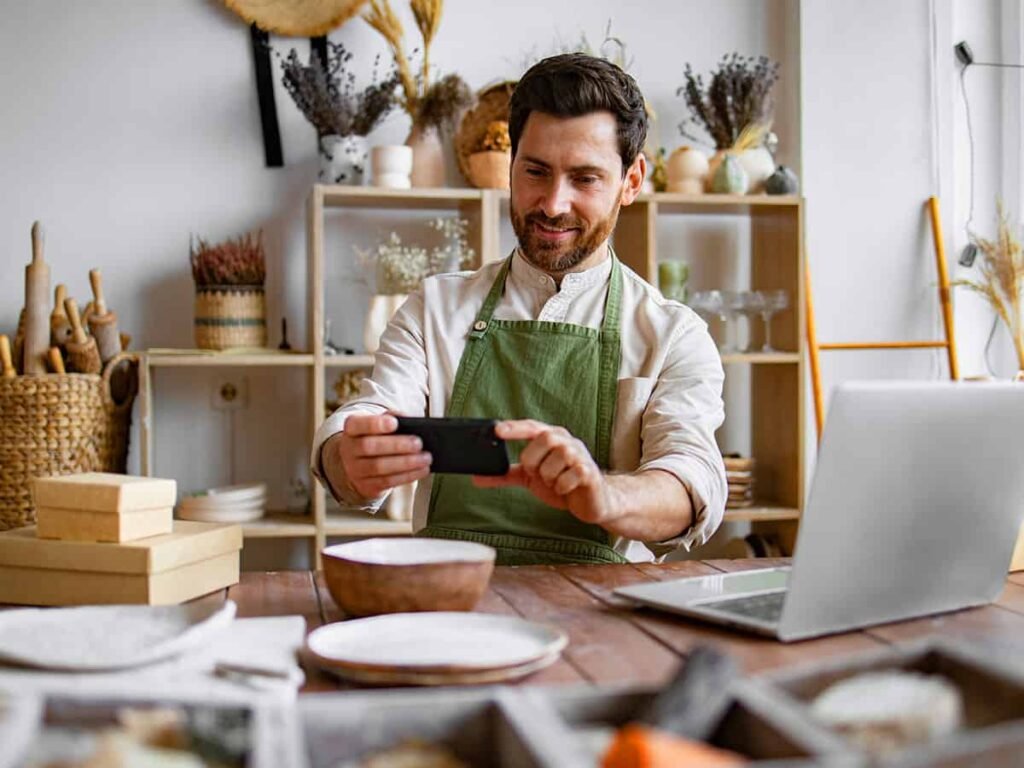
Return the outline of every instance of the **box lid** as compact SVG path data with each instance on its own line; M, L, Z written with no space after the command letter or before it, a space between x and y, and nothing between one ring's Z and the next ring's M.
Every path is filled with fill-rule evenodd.
M36 507L47 507L117 513L147 509L173 507L176 501L177 488L174 480L106 473L81 473L56 477L36 478L33 482L33 496Z
M242 530L240 526L175 520L172 533L121 543L80 542L37 538L35 526L20 528L0 533L0 565L48 569L134 574L157 573L239 550L242 545Z

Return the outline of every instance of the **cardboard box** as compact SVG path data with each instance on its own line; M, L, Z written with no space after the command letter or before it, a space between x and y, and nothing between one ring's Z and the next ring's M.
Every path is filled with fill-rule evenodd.
M170 533L173 529L173 508L151 509L120 513L101 512L85 510L38 507L36 511L36 525L38 538L88 542L109 542L122 543Z
M68 541L37 538L35 526L0 533L0 603L35 605L69 605L115 603L166 604L179 603L237 583L242 535L240 526L174 520L172 533L126 543L103 543Z
M173 507L176 501L177 488L174 480L152 478L106 473L82 473L73 475L35 479L33 483L33 497L36 508L75 509L114 513Z

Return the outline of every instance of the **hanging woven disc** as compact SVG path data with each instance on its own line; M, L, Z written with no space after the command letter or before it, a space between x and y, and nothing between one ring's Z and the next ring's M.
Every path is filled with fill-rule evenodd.
M367 0L224 0L224 5L240 16L248 23L257 25L261 30L287 36L304 37L317 37L325 35L358 13Z

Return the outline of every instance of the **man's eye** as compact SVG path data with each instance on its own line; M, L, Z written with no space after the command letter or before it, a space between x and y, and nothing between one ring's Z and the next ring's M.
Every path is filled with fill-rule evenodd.
M577 177L576 182L583 186L587 186L592 185L597 183L599 177L593 176L583 176L581 177Z
M543 171L538 168L527 168L526 172L528 176L536 177L540 177L543 175Z

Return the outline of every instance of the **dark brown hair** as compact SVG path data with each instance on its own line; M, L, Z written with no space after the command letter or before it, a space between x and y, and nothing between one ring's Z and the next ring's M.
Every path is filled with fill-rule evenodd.
M616 120L620 155L624 173L634 161L645 143L648 124L643 95L632 77L607 60L580 53L569 53L546 58L530 68L519 81L511 97L509 126L512 154L516 153L520 136L531 112L536 111L559 117L577 117L599 111L610 111Z

